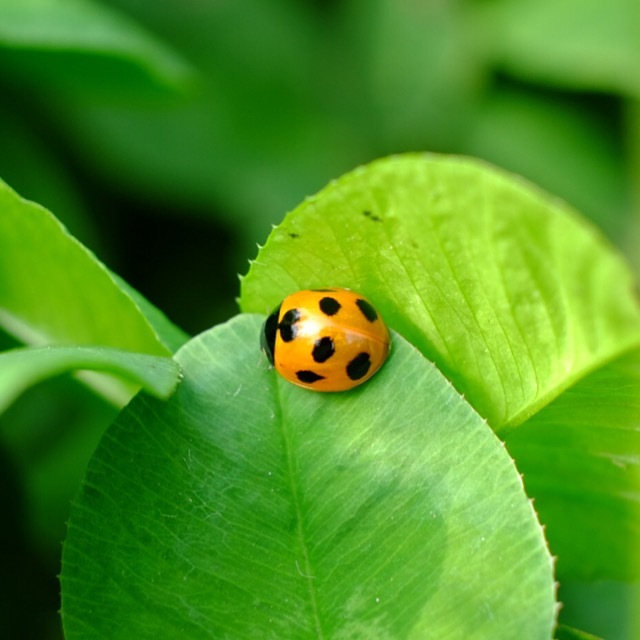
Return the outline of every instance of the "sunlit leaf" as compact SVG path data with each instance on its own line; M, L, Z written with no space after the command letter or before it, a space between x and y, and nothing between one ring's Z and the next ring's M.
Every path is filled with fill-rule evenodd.
M308 287L347 286L360 291L375 303L388 323L434 361L496 429L519 424L588 372L640 341L640 314L628 268L602 237L570 208L519 179L471 159L410 154L378 161L349 173L300 205L275 229L242 282L242 310L266 313L290 292Z

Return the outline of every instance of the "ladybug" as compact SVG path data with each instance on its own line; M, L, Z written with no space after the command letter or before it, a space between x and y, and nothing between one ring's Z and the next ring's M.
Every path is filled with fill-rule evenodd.
M390 337L387 327L371 303L361 295L348 289L329 288L300 291L289 296L273 312L264 323L261 334L261 345L270 362L285 379L299 386L319 391L341 391L350 389L366 381L381 367L388 355L390 344Z

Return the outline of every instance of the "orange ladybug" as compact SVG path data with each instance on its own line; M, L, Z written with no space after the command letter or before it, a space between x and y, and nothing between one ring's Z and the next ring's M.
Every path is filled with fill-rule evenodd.
M270 362L285 379L299 386L319 391L341 391L350 389L366 381L379 369L386 359L390 349L390 337L387 327L371 303L361 295L348 289L338 288L303 290L288 296L264 323L261 334L261 345Z

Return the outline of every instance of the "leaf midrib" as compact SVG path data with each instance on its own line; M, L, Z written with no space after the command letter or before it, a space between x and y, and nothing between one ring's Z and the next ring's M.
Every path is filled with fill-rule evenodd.
M296 561L297 572L303 577L307 585L310 606L313 618L313 623L318 639L322 640L326 637L321 624L316 587L314 582L315 578L310 558L306 534L303 524L303 516L299 488L297 481L295 456L287 421L284 418L282 407L287 405L282 399L281 391L282 385L281 380L276 380L276 400L275 405L276 419L281 426L281 431L284 450L287 467L286 474L289 480L290 491L296 519L296 532L302 557L302 566Z

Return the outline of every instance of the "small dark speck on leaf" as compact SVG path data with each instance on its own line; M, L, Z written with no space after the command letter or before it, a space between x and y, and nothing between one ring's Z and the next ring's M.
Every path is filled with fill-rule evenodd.
M290 238L295 239L299 238L301 236L297 233L293 232L289 232L288 234Z
M377 215L373 214L370 210L366 210L362 212L364 216L375 222L381 222L382 218Z

